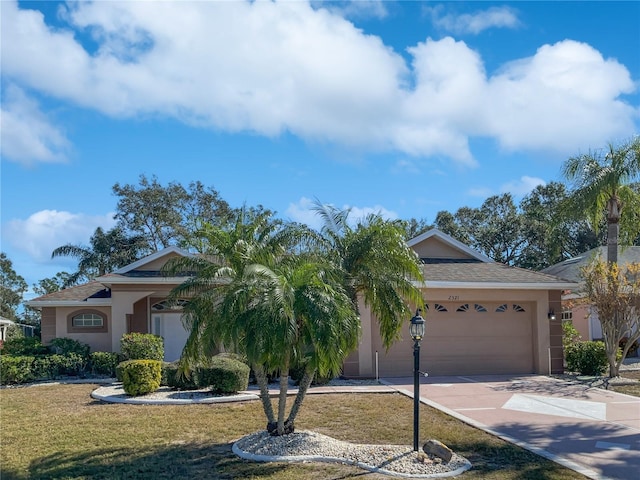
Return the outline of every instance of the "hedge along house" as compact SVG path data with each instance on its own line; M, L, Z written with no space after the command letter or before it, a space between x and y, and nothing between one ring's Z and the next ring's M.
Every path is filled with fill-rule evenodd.
M562 332L560 318L549 320L549 312L561 312L561 291L578 286L553 276L498 264L438 230L431 230L408 242L423 260L426 283L423 295L429 311L423 313L428 326L422 343L421 369L432 375L466 374L545 373L562 371ZM185 277L165 277L160 270L170 258L190 253L172 246L91 282L33 299L27 304L42 310L42 343L57 337L70 337L90 345L93 351L119 351L121 335L130 332L155 333L165 338L165 361L178 360L188 334L181 323L181 310L170 310L165 300L172 288L183 281ZM387 351L382 346L377 321L368 309L361 305L362 336L359 347L344 362L344 375L351 377L406 376L413 374L413 343L408 334L409 317L400 340Z

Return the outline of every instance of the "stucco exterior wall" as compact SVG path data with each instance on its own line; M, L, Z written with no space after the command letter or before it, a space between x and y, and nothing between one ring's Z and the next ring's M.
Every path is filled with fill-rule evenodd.
M64 337L73 339L89 345L92 352L99 351L112 351L111 328L111 308L103 306L83 306L82 308L74 307L57 307L55 317L55 327L56 333L54 338L60 338ZM70 332L68 328L69 321L69 317L79 312L88 310L88 309L97 311L104 315L106 320L106 331L102 332L91 331L90 329L82 333ZM53 338L48 338L47 343Z
M56 338L56 307L43 307L41 313L41 340L43 344L47 345L52 339Z
M470 257L468 253L462 252L436 238L429 238L412 247L421 258L427 257L432 258L461 259Z

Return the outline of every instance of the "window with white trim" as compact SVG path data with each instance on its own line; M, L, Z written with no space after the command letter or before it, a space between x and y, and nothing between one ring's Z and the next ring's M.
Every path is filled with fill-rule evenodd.
M104 317L94 313L82 313L72 317L72 327L100 327L104 326Z

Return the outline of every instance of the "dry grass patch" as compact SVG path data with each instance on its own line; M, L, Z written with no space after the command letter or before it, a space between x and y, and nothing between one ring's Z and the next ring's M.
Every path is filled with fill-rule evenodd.
M227 404L191 405L147 405L109 404L91 399L89 395L96 385L52 385L1 390L0 395L3 451L1 469L3 479L53 478L60 479L137 479L141 478L168 479L239 479L318 480L358 478L375 479L389 478L344 465L320 464L253 463L236 458L231 451L231 442L245 435L264 428L264 418L259 401ZM412 444L412 400L399 394L333 394L308 396L297 423L298 429L312 430L343 440L357 443L396 444ZM421 415L421 439L437 438L473 462L473 469L460 477L466 479L534 479L565 480L583 478L576 473L476 429L423 405Z
M616 392L634 396L640 397L640 370L629 370L621 372L620 376L623 378L637 381L636 383L629 385L611 385L609 389Z

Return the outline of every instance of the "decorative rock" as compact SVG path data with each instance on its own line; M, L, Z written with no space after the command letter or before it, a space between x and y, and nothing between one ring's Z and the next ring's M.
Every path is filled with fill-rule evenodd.
M416 460L417 462L425 464L429 464L433 463L433 460L426 454L422 452L419 452L417 455Z
M442 459L443 461L448 463L451 459L453 455L452 450L441 442L434 439L430 439L424 444L423 449L424 452Z

